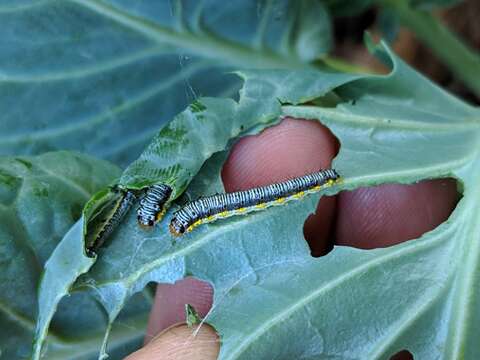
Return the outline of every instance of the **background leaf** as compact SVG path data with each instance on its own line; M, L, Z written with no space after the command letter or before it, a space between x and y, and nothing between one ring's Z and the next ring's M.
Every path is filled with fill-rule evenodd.
M480 93L480 54L476 48L471 46L461 38L445 24L446 20L442 20L441 16L435 14L431 12L423 11L426 9L432 11L433 7L450 5L456 2L447 0L431 1L430 0L408 1L379 0L378 4L382 6L382 10L387 12L396 17L400 25L409 29L415 36L421 42L459 79L475 94ZM456 31L461 31L459 27Z
M112 180L112 176L119 175L119 169L115 166L87 156L69 152L57 152L31 157L0 157L0 289L0 327L4 330L8 329L8 336L0 336L0 348L4 357L11 359L25 358L29 356L37 312L37 287L44 264L64 234L80 216L84 204L94 192ZM52 338L69 343L59 334L68 335L74 338L82 333L83 326L77 320L75 328L69 323L75 315L71 308L81 307L89 314L88 319L93 323L97 321L104 322L104 314L91 295L79 294L75 301L70 301L71 307L60 309L57 318L53 324Z
M0 42L0 154L35 154L57 149L76 149L123 165L130 164L162 125L199 96L234 96L240 84L235 77L225 73L233 67L304 67L305 63L322 56L329 50L331 39L329 17L321 4L307 1L186 1L123 1L119 0L31 1L4 3L0 6L0 20L3 30Z

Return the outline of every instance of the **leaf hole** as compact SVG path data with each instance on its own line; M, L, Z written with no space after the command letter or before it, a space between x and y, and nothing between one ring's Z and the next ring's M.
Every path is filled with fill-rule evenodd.
M193 306L202 319L207 315L213 304L213 288L211 284L190 276L171 284L160 283L157 285L152 314L147 329L147 334L144 342L148 342L160 332L169 327L177 323L181 323L185 322L185 304L189 304Z
M406 185L400 184L385 184L373 187L368 187L340 193L337 198L335 233L335 244L365 249L383 248L395 245L405 241L419 238L425 233L431 231L448 219L461 197L455 180L450 178L426 180L413 184Z
M314 213L310 214L304 222L303 231L304 236L310 248L311 254L314 257L319 257L327 255L334 248L333 236L332 238L335 228L335 220L336 196L323 196L320 200Z
M414 360L413 354L409 351L404 349L396 353L390 357L390 360Z
M415 239L432 230L447 220L461 198L460 185L455 179L449 178L426 180L413 184L406 185L398 184L385 184L373 187L359 188L355 190L342 192L334 197L324 197L320 200L315 213L310 215L305 221L303 229L304 235L314 257L324 256L333 249L334 245L348 246L363 249L372 249L392 246L408 240Z

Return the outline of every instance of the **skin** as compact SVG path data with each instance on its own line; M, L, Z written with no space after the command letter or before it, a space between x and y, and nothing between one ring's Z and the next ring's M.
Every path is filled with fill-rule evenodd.
M322 197L315 213L307 218L304 227L304 235L310 246L313 256L324 256L335 244L368 249L391 246L417 237L434 228L447 219L458 199L455 182L451 180L433 180L411 185L398 185L390 184L341 193L334 197ZM330 166L331 161L338 151L338 143L327 128L314 121L285 119L277 126L267 129L260 134L243 138L234 146L222 172L222 178L227 192L264 185ZM155 301L150 316L144 347L129 356L127 360L158 359L175 359L179 360L194 359L216 359L220 348L217 335L213 328L203 325L196 337L192 337L192 331L183 324L171 326L184 320L184 303L192 304L201 316L205 316L212 304L213 290L208 284L192 278L187 278L172 285L158 284ZM408 351L395 355L396 360L412 359Z

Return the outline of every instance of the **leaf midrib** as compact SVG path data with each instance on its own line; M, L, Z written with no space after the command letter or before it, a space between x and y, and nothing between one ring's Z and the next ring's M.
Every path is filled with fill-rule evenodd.
M0 83L27 83L50 82L76 79L90 76L99 73L113 70L120 67L125 66L145 58L161 54L163 49L157 45L156 45L131 54L130 54L112 59L104 62L97 62L92 66L84 66L80 69L72 69L64 71L48 73L36 76L12 75L0 74Z
M179 32L166 28L146 19L135 16L103 2L98 0L69 0L72 2L85 7L102 16L113 20L127 28L136 32L160 44L169 44L189 50L196 54L200 54L206 58L224 59L228 60L231 65L243 65L248 64L249 67L274 68L307 68L311 66L303 62L295 56L297 54L291 54L288 58L277 55L276 53L263 47L261 52L257 50L256 56L252 57L252 48L238 43L234 43L209 33L201 36L196 35L189 32Z
M53 1L51 0L37 0L36 2L21 4L14 5L10 6L1 6L0 9L0 14L12 13L20 11L30 10L30 9L43 6Z
M120 116L115 116L139 106L145 102L191 74L207 66L206 62L200 62L192 66L188 67L187 69L183 68L180 72L174 74L170 77L158 83L114 108L108 108L99 114L85 119L80 122L70 122L63 126L55 128L49 128L45 130L37 131L27 136L23 134L15 135L10 135L3 137L0 134L1 144L8 144L28 142L50 139L49 138L64 136L69 133L76 132L98 126L110 120L121 121Z

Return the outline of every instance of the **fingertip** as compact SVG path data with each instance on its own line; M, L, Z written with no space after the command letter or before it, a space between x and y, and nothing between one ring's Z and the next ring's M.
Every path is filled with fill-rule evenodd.
M210 284L192 277L188 277L173 284L158 284L154 302L147 327L147 332L145 338L145 343L149 342L155 335L173 324L185 321L185 304L191 304L202 318L206 315L212 306L213 300L213 289Z
M241 139L234 145L222 170L222 179L227 192L243 190L285 180L292 177L301 176L309 172L317 171L322 168L329 167L332 159L336 154L338 145L335 138L328 129L316 121L286 118L277 125L266 129L258 135L248 136Z
M144 347L126 358L126 360L213 360L217 359L220 349L220 344L218 335L214 329L208 324L203 324L195 326L191 328L184 324L178 324L168 328L154 338Z
M456 182L452 179L424 180L416 184L407 185L395 184L389 184L373 187L358 189L354 191L341 193L338 197L338 214L336 226L336 244L368 249L391 246L404 241L420 237L424 233L433 229L447 219L458 201L458 194L456 188Z

